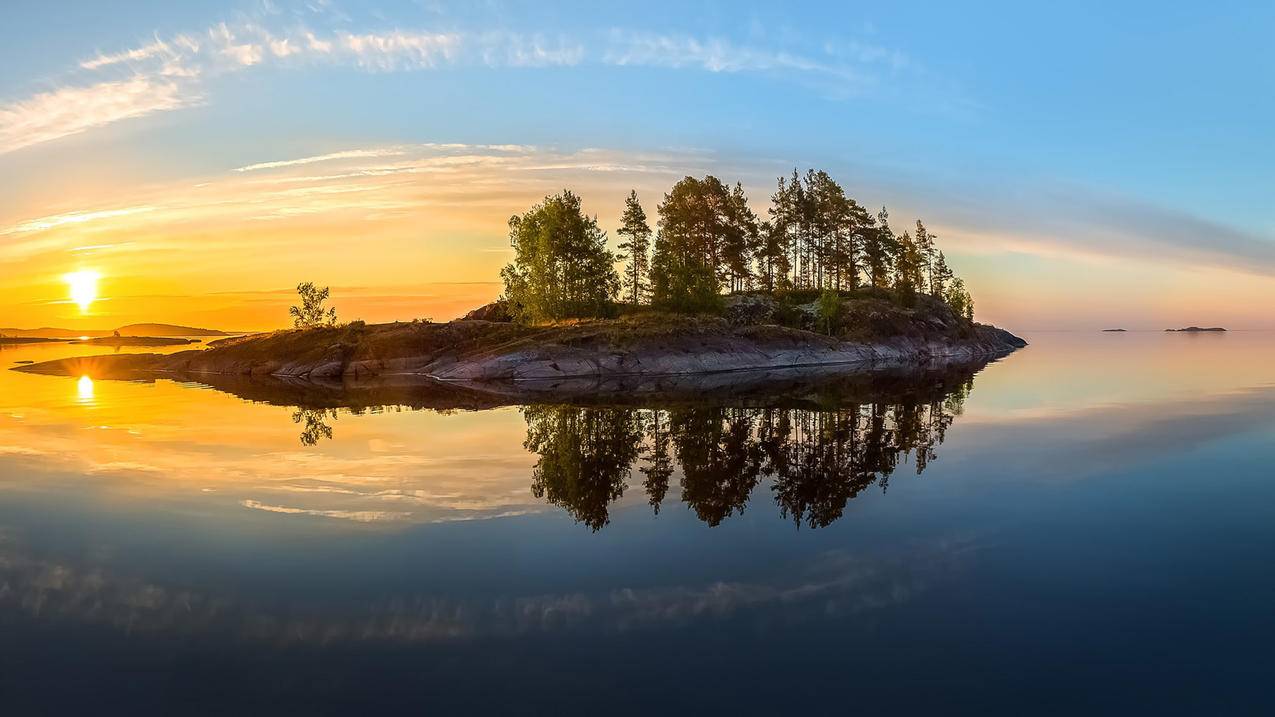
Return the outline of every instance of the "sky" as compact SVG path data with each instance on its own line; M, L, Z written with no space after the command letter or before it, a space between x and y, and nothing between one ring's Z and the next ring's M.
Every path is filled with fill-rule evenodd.
M284 326L297 282L328 284L341 318L374 321L453 318L499 294L498 269L509 260L506 220L550 193L570 187L613 236L627 190L636 188L650 215L677 178L708 173L744 184L755 210L764 214L777 177L806 166L826 169L866 207L888 206L896 232L922 218L973 293L979 319L1017 330L1157 329L1190 324L1275 329L1267 304L1275 294L1275 141L1275 57L1268 50L1275 6L1268 3L831 3L663 2L625 3L304 1L63 3L6 0L0 11L0 304L0 326L104 329L145 320L251 331ZM97 300L74 301L89 280Z

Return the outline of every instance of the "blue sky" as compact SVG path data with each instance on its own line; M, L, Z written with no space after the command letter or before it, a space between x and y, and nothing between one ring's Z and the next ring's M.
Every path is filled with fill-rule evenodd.
M1039 3L731 3L303 2L60 4L9 1L0 32L0 171L23 180L0 201L0 221L9 224L78 209L57 193L66 186L137 186L219 175L250 164L365 148L425 143L550 147L563 152L600 147L620 155L670 151L701 159L707 169L742 179L761 204L782 167L825 166L865 203L900 206L908 218L922 214L970 249L957 263L981 279L1017 270L1053 288L1104 276L1121 311L1168 316L1152 294L1206 289L1216 276L1189 278L1195 268L1242 273L1244 286L1260 292L1275 269L1275 224L1267 197L1272 186L1275 61L1268 50L1275 4ZM1163 265L1164 274L1121 281L1105 259ZM1030 318L1051 326L1064 316L1061 305ZM1008 283L988 294L993 307L1008 299ZM574 178L588 200L589 173ZM595 209L607 217L620 199ZM87 122L70 107L89 107ZM104 194L85 205L109 206Z

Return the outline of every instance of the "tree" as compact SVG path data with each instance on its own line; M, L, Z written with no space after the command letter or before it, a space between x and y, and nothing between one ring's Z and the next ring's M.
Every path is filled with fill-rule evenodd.
M916 292L924 286L923 274L924 262L920 248L907 231L898 239L899 247L895 264L895 288L902 300L907 304L911 305L915 301Z
M719 253L729 217L730 195L720 181L710 175L701 180L688 176L676 183L659 207L660 228L655 241L651 272L652 303L675 311L692 312L712 310L719 306L718 281Z
M898 242L893 234L888 222L888 210L883 206L878 214L874 225L866 228L863 235L863 256L866 271L870 285L874 287L883 287L889 284L894 265L895 254L898 249Z
M295 328L304 329L335 326L336 322L336 312L334 308L325 307L324 302L329 298L330 292L329 287L318 288L311 282L303 282L296 287L301 301L300 305L290 307L289 312L293 319Z
M946 296L946 285L952 280L954 275L952 271L946 263L945 256L942 251L938 251L936 260L933 265L930 288L930 293L934 296L941 299Z
M971 321L973 320L973 301L962 279L958 277L953 279L946 289L944 299L953 312Z
M720 248L720 259L722 267L725 271L730 291L739 291L747 288L752 278L751 263L751 254L758 243L759 227L757 218L749 206L741 183L737 182L730 194L725 210L726 219L724 233Z
M605 233L599 229L596 219L584 216L579 196L565 189L560 194L547 197L524 214L510 218L510 240L515 253L514 260L501 271L505 289L504 299L517 319L524 323L604 316L610 312L612 299L619 290L619 277L614 268L615 256L605 248Z
M789 285L788 273L791 267L786 240L787 233L785 228L770 221L760 222L757 247L754 253L763 287L769 292L784 288Z
M826 334L833 335L840 319L842 306L840 294L835 290L826 288L821 291L818 303L818 322L823 325Z
M914 239L920 261L920 266L923 278L917 285L920 289L932 292L933 279L934 247L934 236L929 233L921 220L916 220L916 233Z
M624 279L624 292L633 304L638 304L646 294L649 288L650 261L649 256L651 230L644 210L640 204L635 190L631 190L625 204L625 209L621 218L621 226L617 233L623 240L617 247L622 251L620 258L627 262Z

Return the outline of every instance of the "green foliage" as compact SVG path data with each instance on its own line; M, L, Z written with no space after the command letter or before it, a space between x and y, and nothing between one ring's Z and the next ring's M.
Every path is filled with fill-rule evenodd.
M305 282L298 285L297 290L301 303L290 307L289 312L294 321L294 328L304 329L322 327L330 327L336 325L336 312L334 308L330 308L323 306L331 294L329 287L318 288L311 282Z
M624 213L621 218L621 227L616 233L624 240L618 246L621 252L619 258L627 263L623 279L625 295L633 305L640 303L646 296L649 290L650 260L649 256L651 232L645 212L639 201L635 190L631 190L630 195L626 200Z
M917 220L914 241L919 263L919 279L916 285L919 289L932 294L934 256L935 249L934 242L934 237L927 229L921 220Z
M973 320L973 301L962 279L956 277L946 288L944 296L945 301L954 313L971 321Z
M873 226L865 227L863 235L863 259L869 283L873 287L889 286L894 266L894 260L899 248L899 244L888 224L888 210L882 207Z
M737 226L730 193L718 179L709 175L702 180L687 177L675 184L659 207L660 231L656 238L652 267L652 303L663 308L686 313L715 310L720 306L718 276L723 249L739 239L742 233Z
M900 298L905 304L910 306L914 303L917 292L924 284L923 276L924 260L919 246L907 231L898 239L899 247L895 261L895 288Z
M510 218L510 240L515 252L514 260L501 271L505 289L504 300L508 302L515 317L524 324L568 318L588 318L610 315L612 301L619 288L619 277L614 268L615 258L605 247L605 233L600 230L595 219L584 216L579 196L565 190L558 195L550 196L524 214Z
M817 306L819 323L827 335L833 335L840 321L842 310L840 293L832 289L824 289L820 294Z
M938 251L931 274L930 291L931 295L940 298L947 297L946 288L949 282L954 278L954 274L946 262L945 256L942 251Z
M885 207L873 216L824 171L812 169L779 178L767 221L758 221L739 182L730 186L713 176L683 178L670 189L658 208L658 230L654 235L635 191L629 192L621 219L619 257L606 252L604 234L580 210L580 199L566 190L509 221L515 260L502 271L510 313L521 322L553 321L561 318L611 316L620 309L611 302L622 285L627 307L636 307L648 298L655 309L684 313L716 313L722 311L722 294L763 289L790 304L801 294L804 304L821 299L824 290L856 297L862 285L911 308L922 292L953 305L963 317L971 313L968 292L956 294L949 290L956 278L930 230L918 219L914 233L893 234ZM619 259L625 262L622 282L613 265Z

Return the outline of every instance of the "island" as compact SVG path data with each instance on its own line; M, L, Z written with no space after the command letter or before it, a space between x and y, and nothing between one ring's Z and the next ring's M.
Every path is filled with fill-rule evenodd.
M1106 329L1103 329L1102 332L1127 332L1127 330L1123 328L1110 328Z
M1165 332L1196 333L1225 332L1228 330L1221 327L1210 327L1204 328L1196 326L1188 326L1190 327L1176 329L1170 328L1165 330Z
M117 336L98 337L76 340L68 342L74 344L96 345L120 347L127 346L163 346L186 345L199 343L202 339L195 339L168 337L116 335Z
M161 323L137 323L118 327L112 330L88 330L53 327L43 327L34 329L0 328L0 338L37 338L43 341L92 338L118 336L128 337L220 337L233 335L232 333L218 330Z
M823 171L780 179L765 222L754 215L738 182L733 188L711 176L679 180L659 204L658 232L653 232L635 191L628 195L618 231L618 253L607 248L607 235L570 190L552 196L509 221L513 260L500 272L504 290L499 300L448 322L339 323L327 289L306 281L298 286L298 304L289 308L293 329L219 339L200 349L172 353L77 357L14 368L26 372L111 378L195 380L251 395L251 384L341 386L344 391L368 384L465 384L482 393L505 397L570 395L613 396L690 384L698 390L779 380L795 371L831 371L841 376L885 370L932 371L949 365L976 368L1027 344L1006 330L975 321L973 298L922 221L896 235L884 208L874 215L852 199Z

